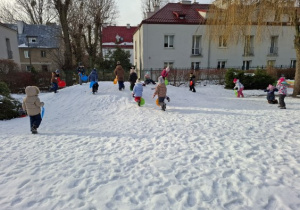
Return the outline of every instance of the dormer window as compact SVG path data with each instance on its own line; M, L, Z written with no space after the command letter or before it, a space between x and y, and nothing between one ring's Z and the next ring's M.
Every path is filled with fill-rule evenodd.
M186 15L187 14L185 14L180 11L173 11L173 13L177 18L182 20L185 19Z
M184 14L180 14L179 17L179 19L185 19L185 15Z
M28 38L29 42L30 43L37 43L37 38L35 37L30 37Z

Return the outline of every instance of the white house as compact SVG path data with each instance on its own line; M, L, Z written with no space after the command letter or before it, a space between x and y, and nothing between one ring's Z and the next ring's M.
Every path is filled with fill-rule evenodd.
M220 36L218 42L210 40L206 33L208 27L205 23L207 12L209 8L209 4L199 4L195 2L187 1L182 1L178 3L169 3L155 13L150 17L142 21L134 35L134 63L138 69L161 69L169 64L174 68L189 68L193 69L216 68L239 68L246 69L260 67L264 67L268 65L290 67L295 67L296 55L293 45L294 34L294 30L292 26L269 26L268 33L264 35L264 39L260 42L255 42L255 26L244 39L237 44L228 43Z
M20 66L20 57L18 48L18 44L17 31L10 28L0 23L0 59L7 59L12 60L21 67Z

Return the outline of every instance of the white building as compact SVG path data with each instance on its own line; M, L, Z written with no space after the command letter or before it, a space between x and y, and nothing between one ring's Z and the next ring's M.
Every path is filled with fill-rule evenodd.
M20 66L20 57L19 53L18 44L17 31L10 28L0 23L0 59L8 59L13 61Z
M264 39L260 42L255 42L255 26L244 40L239 42L238 44L228 43L220 37L219 42L211 41L206 34L207 27L205 23L206 14L209 8L208 4L191 3L191 1L183 1L179 3L169 3L150 17L142 21L138 29L134 35L134 63L137 69L161 69L169 64L174 68L190 68L194 69L215 68L238 68L245 69L261 67L265 67L268 65L290 67L295 67L296 55L293 44L294 34L294 30L292 26L279 26L275 27L269 26L268 33L264 35Z

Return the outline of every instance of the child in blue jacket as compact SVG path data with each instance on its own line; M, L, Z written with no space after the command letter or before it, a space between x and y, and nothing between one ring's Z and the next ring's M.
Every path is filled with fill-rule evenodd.
M278 102L275 98L275 93L273 92L278 91L278 89L272 85L270 83L269 86L263 91L266 92L267 92L267 99L269 104L278 104Z
M143 90L143 85L140 80L141 79L137 79L135 85L133 89L132 95L135 99L136 102L138 102L138 106L140 106L142 96Z

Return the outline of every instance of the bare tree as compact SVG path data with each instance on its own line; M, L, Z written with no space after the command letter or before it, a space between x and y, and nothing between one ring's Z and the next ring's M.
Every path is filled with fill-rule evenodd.
M108 24L115 20L117 12L116 9L116 5L114 0L90 0L87 6L87 10L88 18L86 28L86 32L83 36L86 50L89 56L90 62L90 67L94 67L95 61L96 61L97 53L99 52L101 59L102 57L102 43L101 45L102 28L103 24ZM99 51L97 51L99 45L100 47Z
M73 73L73 67L72 62L73 58L72 53L71 43L69 31L68 18L68 14L70 6L72 2L72 0L65 0L63 3L63 0L53 0L54 5L59 17L59 19L63 34L64 46L64 64L62 68L65 71L66 75L66 83L69 85L73 83L72 79Z
M153 12L156 7L159 8L163 7L165 5L170 2L174 2L171 0L143 0L142 5L143 18L146 19L147 17L147 13L149 12Z
M12 23L18 21L16 20L21 20L27 23L32 24L46 24L47 22L51 22L55 20L56 14L52 5L50 0L14 0L16 1L6 2L2 2L0 6L0 19L4 22Z
M208 35L213 41L218 41L219 37L222 36L229 42L236 43L240 40L245 40L250 33L255 31L256 41L262 41L265 35L272 30L285 30L285 26L291 26L295 33L294 44L297 60L296 65L295 82L293 96L295 97L300 94L300 36L299 7L300 5L298 0L258 0L251 1L247 0L229 0L227 1L217 0L211 6L209 10L209 15L207 21L207 26L209 26Z

